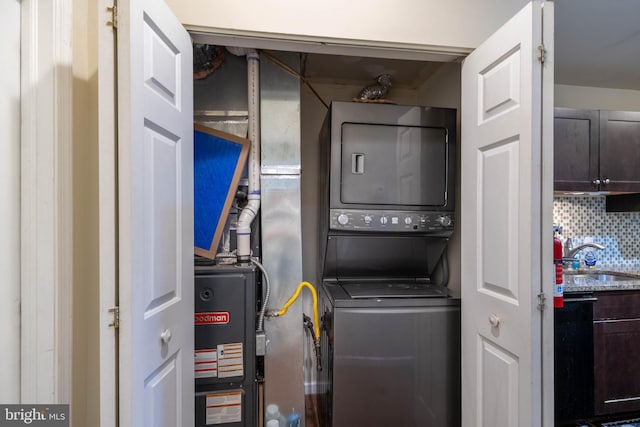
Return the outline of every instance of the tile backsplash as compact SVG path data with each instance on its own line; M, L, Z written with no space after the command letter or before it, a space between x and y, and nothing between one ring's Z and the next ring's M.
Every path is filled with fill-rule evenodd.
M631 267L636 267L640 270L640 212L622 213L605 211L605 196L555 196L553 206L553 224L563 226L563 237L572 239L574 247L583 243L586 237L592 237L594 242L599 243L605 246L605 250L594 250L598 260L597 265ZM578 255L581 260L584 251L580 251Z

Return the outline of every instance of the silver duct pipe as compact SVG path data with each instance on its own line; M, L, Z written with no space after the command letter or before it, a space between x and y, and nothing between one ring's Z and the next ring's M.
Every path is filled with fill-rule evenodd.
M302 279L301 172L301 156L300 80L263 57L261 64L261 167L262 201L261 212L262 262L269 273L271 288L269 306L280 309L294 293ZM269 405L277 405L282 415L305 414L303 353L304 337L302 318L302 304L298 302L290 307L286 315L265 319L264 326L268 344L265 359L265 408ZM296 70L300 69L300 54L279 51L277 58ZM302 415L300 426L304 426L305 419Z

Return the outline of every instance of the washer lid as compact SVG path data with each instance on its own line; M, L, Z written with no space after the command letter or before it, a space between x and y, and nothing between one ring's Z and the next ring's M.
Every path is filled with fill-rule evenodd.
M449 296L449 289L440 285L411 282L358 282L340 283L347 294L353 299L374 298L444 298Z

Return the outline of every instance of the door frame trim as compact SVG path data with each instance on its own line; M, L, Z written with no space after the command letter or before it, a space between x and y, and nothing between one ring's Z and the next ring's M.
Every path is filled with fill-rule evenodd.
M118 330L110 326L115 320L110 310L118 306L118 228L117 211L118 207L117 168L117 140L116 51L116 31L112 25L99 25L97 30L98 102L97 120L98 156L98 204L99 300L99 387L99 403L100 411L99 418L101 427L116 427L118 423L119 404L118 383L119 372L118 361ZM110 11L113 7L115 0L98 0L98 23L109 23L113 17Z
M0 42L5 58L3 77L0 87L0 111L2 126L0 133L0 176L0 201L3 207L0 211L0 235L4 236L0 244L0 269L3 285L3 297L0 301L0 324L6 325L3 335L5 348L0 354L0 376L2 383L0 390L0 401L7 404L18 403L20 399L20 225L20 65L21 58L20 49L21 27L20 29L21 2L5 2L4 13L0 20L2 38Z
M72 0L53 0L46 2L35 0L22 0L21 6L21 253L21 401L32 403L69 403L71 399L72 369L73 236L72 197L72 50L71 46L72 26Z
M540 291L545 293L549 288L545 288L546 282L544 278L553 277L552 255L552 235L551 231L553 223L553 171L554 167L553 136L554 88L555 84L554 67L554 39L555 5L553 1L543 1L541 2L542 14L542 40L544 47L548 52L542 65L542 96L540 108L542 109L541 152L542 167L540 188L542 193L541 212L541 268L540 274L542 278ZM555 394L554 379L554 309L549 302L550 307L543 310L541 318L541 343L540 347L542 366L542 385L541 390L542 426L552 426L555 420L554 405ZM544 83L552 79L552 84ZM543 197L550 194L552 197Z

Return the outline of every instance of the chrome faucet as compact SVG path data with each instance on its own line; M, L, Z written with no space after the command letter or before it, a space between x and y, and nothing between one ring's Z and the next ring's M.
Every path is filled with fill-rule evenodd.
M565 257L563 257L563 261L572 261L576 259L575 254L579 251L587 247L591 247L596 249L603 250L605 249L605 246L597 243L589 242L590 243L585 243L578 246L574 248L565 248L566 252Z

